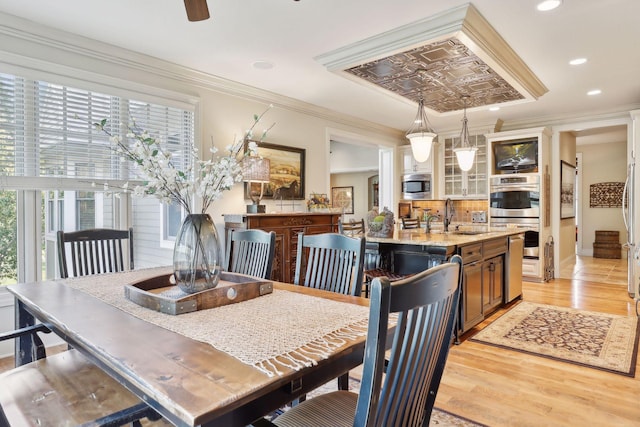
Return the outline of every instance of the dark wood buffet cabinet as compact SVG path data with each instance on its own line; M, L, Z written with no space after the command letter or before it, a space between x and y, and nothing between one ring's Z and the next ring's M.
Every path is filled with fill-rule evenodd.
M275 255L273 265L272 280L289 283L293 283L296 265L298 234L317 234L338 231L338 222L341 217L341 213L275 213L273 214L225 214L225 243L228 244L230 234L233 230L242 229L261 229L267 231L272 231L276 232Z

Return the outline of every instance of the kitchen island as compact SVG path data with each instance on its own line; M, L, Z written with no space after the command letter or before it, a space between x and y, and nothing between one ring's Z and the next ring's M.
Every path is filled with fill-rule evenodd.
M522 296L522 230L510 229L463 229L448 232L434 231L428 233L423 229L418 230L396 230L393 237L367 237L367 248L369 259L379 259L379 266L399 274L412 274L445 262L454 254L460 254L463 260L463 287L461 291L459 330L464 332L481 322L485 317L504 304Z

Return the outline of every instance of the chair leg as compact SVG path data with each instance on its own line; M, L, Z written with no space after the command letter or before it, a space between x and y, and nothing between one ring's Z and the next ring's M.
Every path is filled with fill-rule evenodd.
M364 287L364 296L365 298L369 298L369 292L371 280L368 278L366 278L363 285Z
M348 372L338 377L338 389L341 390L349 390L349 374Z

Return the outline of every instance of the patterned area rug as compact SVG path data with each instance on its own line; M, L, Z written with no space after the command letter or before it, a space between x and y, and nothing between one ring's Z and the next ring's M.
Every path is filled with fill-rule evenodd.
M628 376L634 377L635 373L639 330L637 318L532 303L522 302L510 310L474 336L470 340L577 364Z
M483 424L480 424L440 409L434 408L431 415L429 426L448 427L487 427ZM337 390L337 380L334 380L314 390L308 394L307 398L312 398L315 396ZM349 377L349 390L357 393L360 387L360 382L357 378Z

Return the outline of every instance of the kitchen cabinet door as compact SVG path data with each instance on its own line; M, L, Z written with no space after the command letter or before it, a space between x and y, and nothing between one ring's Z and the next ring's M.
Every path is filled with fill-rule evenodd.
M444 192L443 197L460 198L486 198L488 194L487 140L483 135L470 136L470 145L478 148L472 169L465 172L460 169L453 149L460 146L460 137L444 138L443 149L442 170L444 171L441 186Z
M501 304L503 299L504 275L504 265L503 256L501 255L483 262L482 268L483 284L483 315L490 313L493 309Z
M424 162L417 162L414 157L410 146L404 146L400 147L400 151L402 160L402 166L403 174L427 173L430 174L433 172L433 163L436 150L435 145L432 148L431 154L428 159Z
M466 331L483 320L483 266L482 261L470 264L464 265L463 272L464 279L463 280L463 331Z

